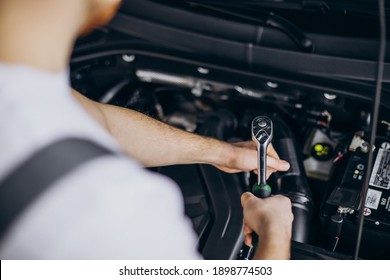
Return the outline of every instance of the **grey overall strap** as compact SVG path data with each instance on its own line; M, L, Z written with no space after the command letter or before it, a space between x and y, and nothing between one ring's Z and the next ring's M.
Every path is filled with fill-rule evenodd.
M95 158L106 155L115 154L115 153L97 144L87 140L72 138L58 141L43 148L32 155L28 160L24 162L3 180L0 183L0 239L10 225L26 207L30 204L40 195L58 180L77 168L84 163Z

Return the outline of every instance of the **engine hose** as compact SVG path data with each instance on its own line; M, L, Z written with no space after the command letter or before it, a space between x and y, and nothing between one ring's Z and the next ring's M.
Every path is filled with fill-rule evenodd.
M272 175L269 181L273 190L273 194L281 194L289 197L292 203L292 211L294 215L292 234L292 240L303 243L307 243L309 239L309 227L312 214L313 203L311 193L305 173L302 160L295 140L291 130L282 119L276 116L272 116L272 120L274 125L274 137L272 143L280 158L289 162L290 164L290 169L286 172L278 172Z

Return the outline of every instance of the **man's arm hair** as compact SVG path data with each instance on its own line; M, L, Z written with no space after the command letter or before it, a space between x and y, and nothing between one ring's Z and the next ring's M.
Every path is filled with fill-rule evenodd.
M181 164L187 164L200 163L211 164L226 172L230 172L253 171L257 169L257 154L255 144L251 141L236 143L229 143L191 133L171 126L136 111L126 108L111 105L103 104L93 101L85 97L76 91L72 90L74 96L81 104L118 142L124 151L147 167ZM287 162L280 160L272 145L269 145L267 153L267 175L279 170L284 172L290 168Z
M109 131L127 153L148 167L153 166L160 166L176 164L205 163L214 164L218 164L224 156L224 152L232 149L232 145L210 138L201 136L178 129L168 125L136 111L129 109L111 105L103 104L93 101L85 97L73 89L72 93L81 104L105 129Z

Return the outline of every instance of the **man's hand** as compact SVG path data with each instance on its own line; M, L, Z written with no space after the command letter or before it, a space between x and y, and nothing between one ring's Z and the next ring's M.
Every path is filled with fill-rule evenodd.
M220 164L213 164L218 168L224 172L233 173L245 171L253 171L257 174L257 151L256 144L252 141L242 142L232 143L229 148L227 145L225 148L226 152L225 154L226 160ZM287 171L290 167L289 163L285 161L280 159L277 153L271 144L269 144L267 152L267 179L273 172L280 171Z
M85 97L73 89L73 95L90 114L97 121L118 141L124 151L147 167L161 166L179 164L190 164L199 163L210 164L226 172L232 173L244 171L253 171L257 172L257 152L255 143L251 141L235 143L229 143L183 131L158 121L136 111L115 106L97 103ZM271 144L268 148L267 167L267 177L276 171L285 171L289 169L289 164L281 160ZM153 137L149 136L153 133Z
M287 197L279 195L274 196L264 199L260 199L248 192L242 195L241 202L243 208L244 224L244 233L245 239L244 241L246 245L252 247L252 232L254 231L259 237L259 241L260 243L254 255L254 259L290 259L290 246L292 226L293 216L291 208L291 202Z

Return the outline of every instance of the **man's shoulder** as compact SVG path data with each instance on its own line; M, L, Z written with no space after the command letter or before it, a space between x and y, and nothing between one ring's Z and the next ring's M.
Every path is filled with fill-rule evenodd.
M12 230L12 235L4 240L7 244L0 247L5 258L14 257L34 258L34 254L40 258L101 258L105 259L164 258L195 258L199 257L193 249L195 245L196 239L189 222L184 215L183 203L179 189L173 182L162 176L146 170L136 162L124 157L106 156L87 163L68 176L64 177L39 199L23 216ZM26 252L9 253L17 247L22 248L25 246ZM175 253L169 249L177 243L181 244ZM64 244L68 244L66 249Z

